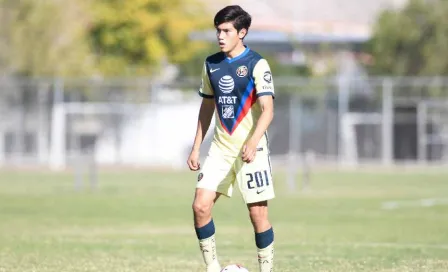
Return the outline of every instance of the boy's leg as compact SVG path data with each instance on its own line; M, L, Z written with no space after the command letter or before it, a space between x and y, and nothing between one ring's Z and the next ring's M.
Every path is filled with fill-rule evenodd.
M196 234L199 241L200 248L207 268L206 272L220 272L221 268L218 261L215 238L215 227L212 215L212 209L215 203L218 199L220 195L224 195L228 197L232 197L234 174L232 170L232 163L228 158L222 157L214 157L208 156L205 161L201 171L198 177L198 182L196 188L195 198L193 203L194 221Z
M268 219L268 201L263 201L261 202L248 204L248 206L251 222L252 222L255 234L255 241L257 249L259 266L259 272L273 272L274 252L274 234L273 229Z
M218 199L220 195L219 193L205 189L200 188L196 189L195 198L193 203L194 221L195 230L199 243L200 249L207 268L207 272L217 272L221 270L217 255L215 239L215 226L211 215L211 211L214 204Z
M268 218L268 200L275 198L269 155L267 151L259 151L256 155L255 160L251 163L245 163L241 161L237 173L239 188L244 200L248 207L249 211L249 215L254 229L258 258L260 272L273 272L274 250L274 234L272 226Z

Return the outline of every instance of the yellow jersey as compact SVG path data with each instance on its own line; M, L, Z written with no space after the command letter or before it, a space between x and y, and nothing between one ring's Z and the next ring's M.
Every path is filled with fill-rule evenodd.
M203 68L201 86L199 90L199 95L203 97L215 100L215 122L214 136L211 148L209 153L216 153L228 156L239 156L244 145L251 136L255 129L262 110L259 104L256 102L258 97L265 95L270 95L274 97L274 87L272 75L268 62L256 52L246 46L245 52L234 58L229 58L222 52L217 53L206 58ZM268 140L267 133L264 134L257 147L261 149L268 149Z

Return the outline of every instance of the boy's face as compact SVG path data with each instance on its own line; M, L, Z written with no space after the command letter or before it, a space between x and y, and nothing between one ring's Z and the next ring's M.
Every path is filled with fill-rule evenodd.
M228 23L223 23L219 25L216 27L217 33L216 33L219 46L222 52L226 53L230 52L241 42L244 37L246 33L246 29L243 29L238 32L235 28L232 22L226 22Z

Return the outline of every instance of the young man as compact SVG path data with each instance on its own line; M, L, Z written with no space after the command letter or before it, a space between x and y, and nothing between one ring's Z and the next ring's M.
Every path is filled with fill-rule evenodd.
M192 150L187 162L190 169L194 171L200 170L193 205L195 229L208 272L219 272L221 268L218 261L215 240L215 228L211 213L213 205L222 194L231 198L235 185L238 187L249 210L249 214L255 233L255 242L257 247L260 272L273 272L274 240L274 233L268 218L268 200L275 197L269 157L267 130L273 118L273 104L274 90L272 77L269 65L261 56L244 45L243 41L251 24L251 16L239 6L227 6L216 14L214 20L220 52L210 56L206 59L203 69L201 86L199 93L203 98L199 113L197 131ZM213 141L204 165L200 167L199 150L210 124L214 112L216 116L216 124Z

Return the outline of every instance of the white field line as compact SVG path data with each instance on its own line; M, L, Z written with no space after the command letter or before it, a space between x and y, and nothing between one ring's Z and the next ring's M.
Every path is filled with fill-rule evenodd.
M391 201L383 202L382 204L382 208L385 209L397 209L401 208L420 207L431 207L441 205L448 205L448 198L426 198L424 199L409 200L397 201Z
M448 244L435 244L413 243L399 243L377 242L361 242L357 243L345 242L338 242L320 243L306 242L290 243L286 242L286 243L282 241L281 244L284 245L313 246L337 247L345 247L356 248L360 247L369 248L384 248L407 249L439 249L448 250Z

